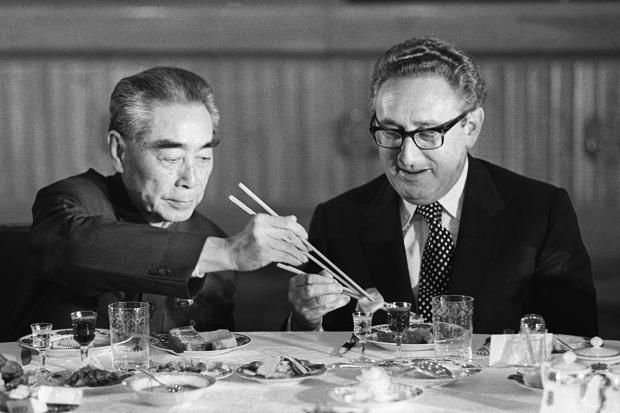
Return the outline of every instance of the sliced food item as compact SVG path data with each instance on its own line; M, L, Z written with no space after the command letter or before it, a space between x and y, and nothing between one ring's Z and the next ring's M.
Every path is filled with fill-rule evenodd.
M206 333L202 335L206 342L210 344L212 350L218 350L222 349L233 348L237 346L237 342L235 337L229 330L225 329L219 329L214 331Z
M296 374L297 375L304 375L308 374L309 370L305 367L296 359L295 358L286 356L282 356L283 359L289 361L293 370Z
M269 378L274 377L275 374L281 361L281 356L275 357L270 357L263 360L261 366L260 364L256 370L256 374L264 377Z
M169 331L169 344L176 352L193 351L200 351L209 350L212 348L212 344L208 342L205 338L196 331L193 326L188 326L186 327L182 327L174 328Z

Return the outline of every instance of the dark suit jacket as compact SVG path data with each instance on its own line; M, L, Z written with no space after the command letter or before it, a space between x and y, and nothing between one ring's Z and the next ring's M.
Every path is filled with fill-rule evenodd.
M457 243L447 293L469 295L475 297L474 330L481 333L500 333L508 327L518 331L520 318L527 313L534 312L544 317L551 332L591 336L597 334L597 316L595 292L588 255L582 242L575 213L565 190L514 173L487 162L470 157ZM310 226L310 241L364 288L375 286L387 301L413 301L403 241L399 211L399 197L383 174L369 183L345 193L317 207ZM351 315L354 302L328 314L323 318L323 327L328 330L351 330ZM384 312L377 312L373 323L385 322Z
M30 234L29 287L17 311L16 326L27 333L29 321L52 321L55 328L70 327L70 312L80 309L90 309L99 312L98 325L104 327L108 324L107 304L114 301L143 300L151 302L151 327L155 332L166 331L173 327L194 324L199 331L234 327L233 312L237 273L228 271L207 274L204 279L190 279L207 236L226 236L217 226L196 211L187 221L176 223L165 229L150 226L129 200L119 175L105 177L91 169L83 174L65 179L40 190L33 206L33 223ZM195 305L186 308L175 305L175 297L194 297Z

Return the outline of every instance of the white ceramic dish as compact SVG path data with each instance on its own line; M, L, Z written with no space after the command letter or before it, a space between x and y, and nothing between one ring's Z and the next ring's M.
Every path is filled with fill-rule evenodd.
M69 386L65 384L69 378L76 370L62 370L57 372L53 372L46 375L43 380L45 384L55 386L63 386L75 388L83 390L85 394L95 394L115 392L122 389L122 382L128 378L126 375L101 386ZM128 373L129 377L134 373Z
M385 360L376 364L377 366L385 368L392 376L396 376L414 380L417 384L428 386L444 385L476 375L482 371L482 367L476 364L464 362L459 360L445 359L431 359L438 363L452 372L453 378L433 378L413 370L408 370L417 362L425 359L417 358L404 358L396 360Z
M225 363L218 361L202 360L200 359L178 358L167 363L163 363L151 369L153 371L160 374L171 372L188 372L197 373L210 376L218 380L226 378L233 374L233 370Z
M377 334L379 332L386 333L390 332L387 324L380 324L372 327L372 333L366 342L374 344L386 350L395 351L397 345L391 340L389 341L380 339ZM426 351L435 349L433 343L413 344L403 343L401 346L401 351ZM431 324L419 324L419 325L427 328L430 330Z
M333 388L329 393L330 397L335 400L345 403L365 405L383 404L391 404L413 399L423 393L422 389L407 384L397 383L390 383L388 390L384 396L378 400L363 387L359 385Z
M291 377L273 378L269 378L254 374L256 370L262 363L262 361L254 361L238 367L235 371L238 376L248 379L270 383L276 383L293 382L309 378L323 374L327 369L324 364L313 364L305 360L297 360L310 370L306 375L296 375Z
M215 356L227 353L238 349L246 346L252 341L251 338L243 334L237 333L232 333L237 341L237 346L225 349L216 350L194 351L186 351L182 353L177 353L173 350L168 347L164 343L153 340L151 342L152 345L165 351L173 353L182 357L193 358L198 358L208 356Z
M123 381L124 385L133 390L140 401L153 406L172 406L190 403L199 399L216 380L213 377L196 373L178 372L172 372L168 373L154 373L158 379L165 383L172 385L172 384L197 387L196 389L181 391L183 392L169 392L165 391L159 392L148 390L157 387L162 386L151 378L142 374L137 374Z
M50 347L47 353L62 352L79 352L79 345L73 338L73 329L59 329L57 330L52 330L50 337ZM110 332L106 329L96 329L95 338L90 346L90 350L105 350L110 348ZM32 335L29 334L18 339L17 341L20 346L33 350L37 350L32 345Z

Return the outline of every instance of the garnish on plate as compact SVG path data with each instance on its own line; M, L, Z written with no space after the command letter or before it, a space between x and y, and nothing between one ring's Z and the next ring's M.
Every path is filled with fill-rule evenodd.
M276 356L263 359L265 360L256 361L240 367L241 372L248 377L257 377L271 379L279 379L299 377L310 376L319 374L325 371L325 364L314 364L306 360L296 358L287 356Z
M96 368L90 365L87 365L75 371L68 370L50 374L48 377L48 381L55 384L73 387L98 387L117 384L126 378L132 375L132 373L124 372L119 372Z

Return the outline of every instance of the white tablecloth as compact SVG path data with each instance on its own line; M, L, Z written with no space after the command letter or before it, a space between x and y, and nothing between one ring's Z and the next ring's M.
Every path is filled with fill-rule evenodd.
M86 393L78 412L220 412L224 413L235 412L292 412L299 413L312 410L317 404L333 407L344 407L348 405L331 400L328 392L335 387L355 384L359 369L335 369L316 377L282 384L257 382L233 375L214 384L199 401L190 405L175 406L171 408L158 408L139 404L134 395L121 385ZM542 391L525 388L506 378L514 372L513 368L487 367L477 375L439 387L423 387L423 395L408 401L392 404L364 406L370 412L538 412ZM346 359L329 356L333 349L348 339L351 332L249 332L243 333L253 339L249 345L209 359L227 362L232 368L271 355L285 354L315 362L328 362L346 361ZM74 356L56 357L52 352L48 357L48 368L53 371L65 368L74 368L79 365L79 351L75 349ZM367 354L374 359L389 358L393 353L368 343ZM18 355L20 349L16 343L0 343L0 353ZM155 349L150 356L154 362L164 362L177 357ZM413 353L404 352L403 356L431 356L433 351ZM109 362L110 354L105 352L95 356L105 364ZM475 357L474 362L484 366L488 366L488 357ZM474 339L474 349L478 348L486 336L476 335ZM394 380L404 383L418 385L414 379L400 377ZM354 358L360 355L357 347L345 355L346 358ZM33 356L33 364L37 364L37 356Z

